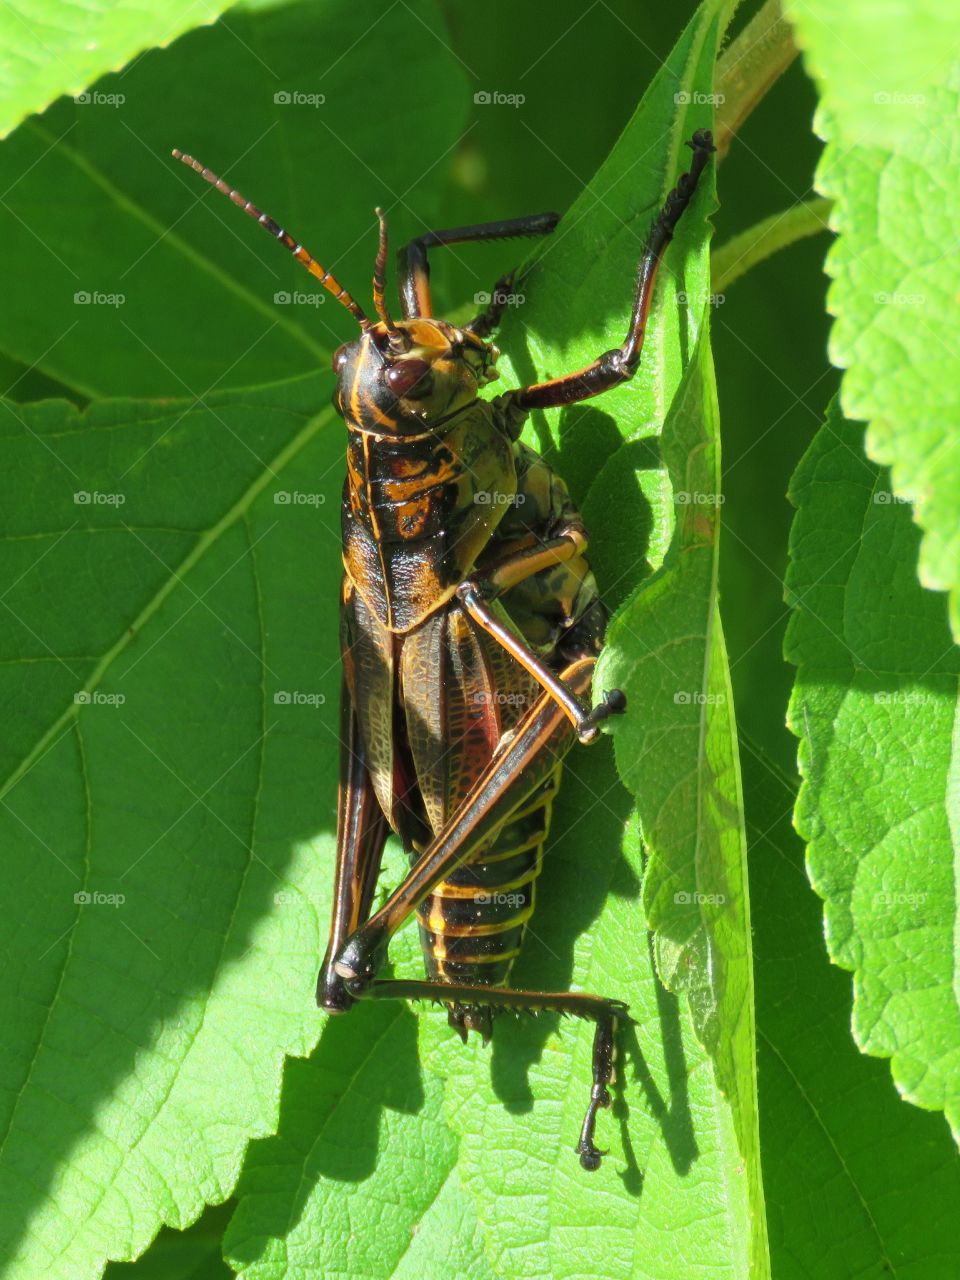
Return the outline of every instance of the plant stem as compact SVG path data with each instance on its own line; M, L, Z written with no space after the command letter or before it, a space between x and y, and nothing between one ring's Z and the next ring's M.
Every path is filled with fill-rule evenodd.
M817 197L761 220L746 230L734 236L713 252L711 260L712 290L720 292L766 258L799 240L830 229L827 221L833 202L827 198Z
M780 0L768 0L718 60L716 82L718 101L715 135L719 161L723 158L740 126L798 54L789 25L782 14Z

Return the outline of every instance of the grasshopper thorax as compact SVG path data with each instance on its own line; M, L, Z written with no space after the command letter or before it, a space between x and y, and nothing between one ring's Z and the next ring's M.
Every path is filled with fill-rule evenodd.
M338 381L335 403L349 427L382 435L406 435L423 433L444 423L475 400L479 388L497 377L498 348L469 331L438 319L411 319L371 325L354 341L343 345L334 353L333 366Z

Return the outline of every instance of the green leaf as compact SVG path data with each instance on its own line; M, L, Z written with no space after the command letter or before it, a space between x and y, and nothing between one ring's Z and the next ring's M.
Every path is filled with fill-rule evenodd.
M960 201L960 174L952 159L960 148L960 63L954 50L955 11L945 0L930 0L918 7L900 0L879 8L865 0L838 6L826 0L787 1L785 6L822 96L818 128L828 143L818 170L817 189L837 201L832 223L840 235L826 265L834 280L828 304L836 319L831 338L831 359L845 370L840 401L846 416L867 421L866 448L873 460L891 467L893 492L912 502L924 534L919 561L919 577L926 586L951 591L954 634L960 636L956 590L960 582L960 313L960 268L955 251L955 211Z
M94 93L82 92L107 72L118 71L132 58L155 45L165 45L192 27L213 21L229 6L221 0L138 0L135 5L119 6L100 0L79 7L62 0L46 0L42 6L20 0L10 0L0 10L0 138L6 135L28 114L44 111L61 94L81 95L85 107L112 106ZM121 85L111 92L123 95Z
M791 495L798 509L791 540L788 598L794 609L787 635L787 656L798 668L789 724L801 740L798 759L805 780L797 803L796 824L808 844L808 867L813 886L824 899L827 948L834 962L854 972L853 1034L866 1053L891 1058L894 1081L902 1096L922 1107L944 1109L956 1133L960 1116L960 1019L955 992L957 895L954 872L957 842L957 684L960 656L949 635L945 598L923 591L912 573L918 537L907 508L891 491L889 477L861 455L861 428L846 421L835 404L793 479Z
M5 583L0 679L5 705L16 705L1 751L4 900L21 904L5 921L0 1191L6 1276L79 1280L98 1275L105 1259L139 1255L162 1223L183 1227L232 1190L248 1139L276 1127L282 1055L309 1053L319 1028L312 991L325 921L316 903L327 901L337 753L335 707L339 685L335 600L339 582L338 494L343 437L328 403L330 376L195 403L110 402L81 415L60 401L0 408L5 457L0 575ZM308 903L305 911L283 906L288 897Z
M367 298L377 240L374 206L383 204L401 236L436 225L440 187L432 167L449 156L463 132L470 95L464 70L424 28L441 24L434 0L386 8L373 24L347 0L300 3L265 12L232 14L224 23L194 32L100 84L101 91L126 94L121 105L59 103L41 120L28 121L0 146L0 270L6 289L0 320L0 351L59 380L80 395L204 396L214 387L253 385L329 366L330 351L357 331L355 323L297 262L227 200L169 155L174 146L200 157L286 226L361 299ZM386 145L383 116L371 107L371 83L379 103L388 103L394 136L418 139L415 163L404 146ZM430 84L430 93L408 93L410 83Z
M239 1205L224 1239L224 1253L244 1280L308 1280L311 1276L339 1274L390 1277L443 1274L445 1264L458 1274L485 1280L492 1274L484 1261L473 1204L459 1186L456 1171L458 1142L443 1119L443 1083L420 1067L415 1013L402 1003L360 1005L348 1018L327 1018L318 1047L308 1061L289 1061L285 1074L278 1133L251 1146L237 1192ZM405 931L392 949L392 961L416 962L420 956L416 932ZM400 874L405 858L395 849L384 871L392 884Z
M821 905L809 891L804 866L804 847L790 823L797 787L781 775L755 743L741 735L752 896L763 908L756 913L754 935L763 1169L773 1271L779 1280L849 1280L850 1276L912 1275L947 1279L960 1269L960 1247L954 1225L960 1215L960 1172L953 1143L938 1116L902 1106L892 1086L886 1064L859 1055L849 1036L850 981L824 957Z

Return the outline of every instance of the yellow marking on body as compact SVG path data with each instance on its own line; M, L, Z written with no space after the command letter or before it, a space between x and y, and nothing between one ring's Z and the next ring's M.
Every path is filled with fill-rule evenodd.
M479 895L506 893L513 889L521 887L536 879L540 871L540 865L539 860L530 870L522 876L506 883L488 888L480 885L455 885L443 881L432 890L432 896L442 898L451 898L461 900L475 898Z
M485 924L452 924L445 921L441 911L434 908L425 922L421 920L429 931L439 937L484 937L506 932L527 922L534 912L535 904L531 904L519 913L503 921Z
M516 958L520 953L520 947L515 947L507 951L486 955L473 956L469 955L458 955L445 956L445 958L458 965L477 965L499 963L505 960Z
M367 406L369 411L373 414L375 421L379 424L395 429L397 425L397 419L384 415L377 405L371 399Z

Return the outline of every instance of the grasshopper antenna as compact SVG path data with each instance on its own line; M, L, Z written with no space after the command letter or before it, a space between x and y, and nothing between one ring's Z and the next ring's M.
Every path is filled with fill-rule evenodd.
M345 288L299 243L270 217L195 158L177 149L172 149L172 156L194 170L206 181L223 193L236 205L253 218L285 246L306 268L335 299L348 309L364 331L370 327L370 321L359 305Z
M384 322L390 335L391 348L403 344L400 335L387 307L385 298L386 266L388 251L388 238L386 218L381 208L377 207L375 211L379 222L379 243L373 278L373 294L374 306L378 316Z

